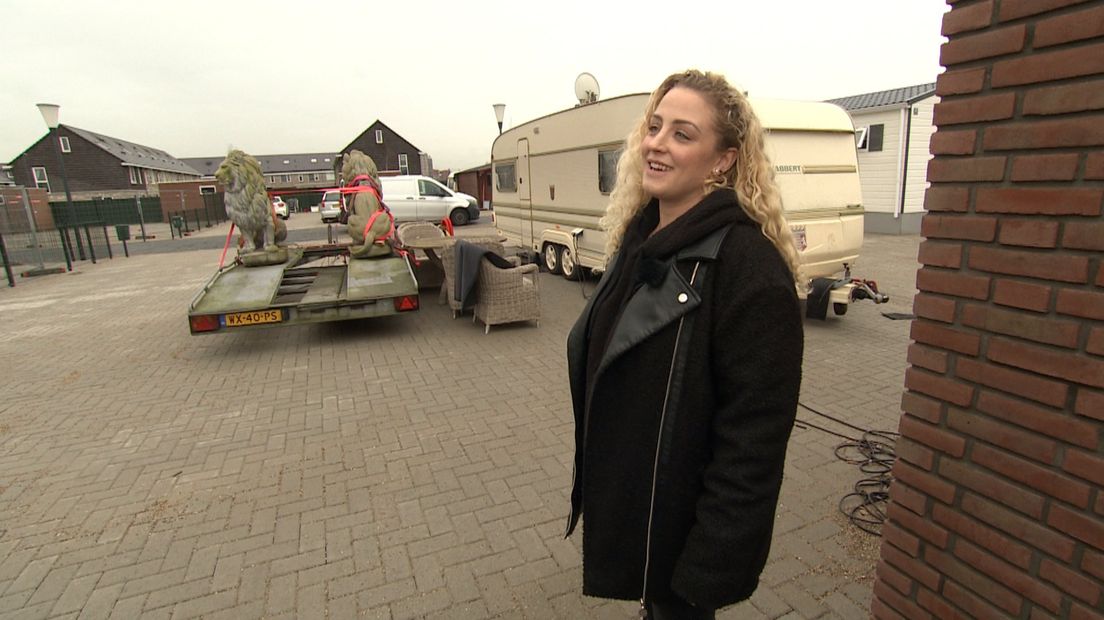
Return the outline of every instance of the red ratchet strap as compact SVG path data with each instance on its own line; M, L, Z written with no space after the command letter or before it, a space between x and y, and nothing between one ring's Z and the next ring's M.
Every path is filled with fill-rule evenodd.
M228 234L220 260L219 265L219 269L223 268L225 258L228 248L230 244L235 225L233 221L231 221L231 225Z
M375 241L380 244L385 240L391 237L394 231L394 219L384 202L374 179L369 175L357 175L348 186L340 188L341 195L366 192L371 194L375 197L390 220L388 232ZM368 232L374 222L378 216L380 211L377 211L371 215L365 226L363 233L364 238L368 239Z
M398 254L402 257L407 258L416 267L420 266L421 262L414 253L407 249L399 247L395 248L395 249Z
M369 231L375 221L381 213L385 213L389 220L389 230L383 235L376 239L374 243L381 245L385 243L385 240L390 238L394 231L394 222L393 217L388 210L376 210L369 218L364 228L363 237L367 240Z
M352 194L364 192L368 192L373 194L382 205L383 201L380 191L372 177L368 175L357 175L348 186L342 187L340 189L341 194ZM365 181L367 184L360 184Z

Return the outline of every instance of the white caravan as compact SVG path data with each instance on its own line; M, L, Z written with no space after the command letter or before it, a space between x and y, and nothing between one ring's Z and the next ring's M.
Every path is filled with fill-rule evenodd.
M495 184L492 203L496 226L508 242L538 253L549 270L571 279L578 275L580 266L601 271L606 266L605 235L598 223L606 208L616 177L616 164L626 136L642 116L649 94L632 94L582 105L532 120L502 133L491 146ZM863 207L851 119L843 109L827 103L751 99L752 104L766 131L766 148L773 165L785 212L801 256L802 270L814 291L824 291L837 314L843 314L851 300L865 298L886 301L873 283L850 279L850 269L858 258L863 239Z

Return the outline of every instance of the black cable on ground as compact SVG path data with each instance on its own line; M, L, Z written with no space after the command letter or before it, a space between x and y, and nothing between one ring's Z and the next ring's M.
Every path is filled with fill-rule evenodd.
M855 483L853 492L842 497L838 505L841 512L857 527L866 532L877 536L881 536L881 527L886 518L886 510L889 498L889 487L892 481L891 471L895 460L895 445L898 433L887 431L868 430L819 411L799 402L801 408L862 434L858 438L834 431L798 418L795 424L803 427L812 428L845 440L835 447L835 455L842 461L859 466L860 471L868 475Z

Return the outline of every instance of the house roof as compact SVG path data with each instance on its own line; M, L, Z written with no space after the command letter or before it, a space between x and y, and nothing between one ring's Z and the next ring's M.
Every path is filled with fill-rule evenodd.
M121 161L123 165L179 173L189 175L198 175L198 172L183 161L172 156L164 151L90 131L74 127L69 125L62 126L107 152Z
M276 174L300 172L316 172L333 171L336 154L328 153L303 153L297 154L254 155L260 164L263 172L267 174ZM225 156L182 158L182 160L205 176L213 176Z
M842 98L827 100L827 103L835 104L849 111L884 106L910 104L934 95L936 84L934 82L894 89L861 94Z
M389 127L381 121L377 119L343 148L341 152L344 153L349 152L355 143L359 141L361 137L365 136L368 132L376 129L385 128L414 148L416 152L423 153L423 151L411 143L403 136Z
M491 170L492 164L489 162L461 170L455 172L454 175L462 174L482 170Z
M318 172L334 170L334 160L336 155L332 153L307 153L303 154L267 155L255 156L261 164L262 170L266 173L282 173L306 171Z

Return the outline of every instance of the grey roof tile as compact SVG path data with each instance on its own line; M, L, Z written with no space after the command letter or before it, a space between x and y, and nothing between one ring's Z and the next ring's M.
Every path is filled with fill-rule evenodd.
M179 173L189 175L200 175L197 171L181 160L174 157L162 150L153 148L68 125L62 125L67 129L80 136L91 143L103 149L127 165L143 168Z
M260 155L254 156L259 162L264 173L269 174L280 174L298 172L318 172L333 171L335 154L331 153L303 153L295 154ZM205 176L213 176L218 167L226 156L217 156L186 158L180 158L185 162Z
M899 88L862 94L840 98L827 100L827 102L837 105L847 110L854 110L900 104L912 103L935 94L935 82Z

